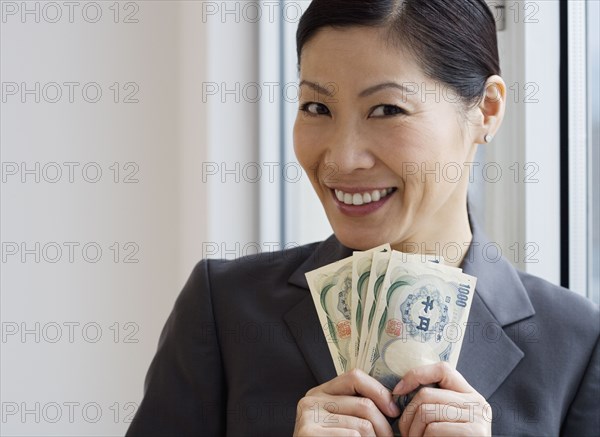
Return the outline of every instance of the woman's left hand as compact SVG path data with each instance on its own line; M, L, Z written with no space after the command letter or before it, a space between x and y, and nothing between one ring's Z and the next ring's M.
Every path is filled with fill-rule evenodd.
M410 370L392 391L393 395L406 395L420 386L437 383L440 388L422 387L407 406L398 422L402 436L491 436L492 409L487 402L464 378L460 373L444 362L424 366Z

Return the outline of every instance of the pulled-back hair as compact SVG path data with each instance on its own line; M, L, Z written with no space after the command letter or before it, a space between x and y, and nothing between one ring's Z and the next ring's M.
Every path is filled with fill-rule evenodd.
M319 30L327 26L338 28L354 26L379 27L387 31L387 43L407 49L415 58L427 76L444 84L454 91L466 107L476 106L483 96L486 81L491 75L501 75L499 60L495 19L484 0L313 0L300 20L296 36L298 63L299 67L303 47Z

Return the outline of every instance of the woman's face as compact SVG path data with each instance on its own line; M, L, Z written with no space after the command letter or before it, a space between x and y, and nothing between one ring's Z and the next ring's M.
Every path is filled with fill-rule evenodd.
M463 165L472 161L476 147L455 95L442 85L427 78L414 59L404 51L385 45L379 29L352 27L343 29L323 28L303 48L301 61L299 110L294 127L294 145L297 158L307 173L338 239L348 247L364 250L386 242L397 248L406 243L441 240L465 214L468 168Z

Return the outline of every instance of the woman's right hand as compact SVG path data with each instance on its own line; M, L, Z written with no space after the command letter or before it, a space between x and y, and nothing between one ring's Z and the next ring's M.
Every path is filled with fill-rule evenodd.
M396 418L401 413L392 398L391 392L375 379L358 369L354 369L308 391L305 396L299 401L294 432L294 437L307 436L393 436L393 431L385 415Z

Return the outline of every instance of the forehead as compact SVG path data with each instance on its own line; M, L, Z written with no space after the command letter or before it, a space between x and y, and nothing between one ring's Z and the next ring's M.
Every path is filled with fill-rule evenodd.
M386 79L409 82L425 81L425 75L413 56L406 49L387 42L388 33L387 29L372 27L354 27L337 28L326 27L319 30L305 45L302 50L300 69L301 79L316 79L330 81L341 81L348 80L353 82Z

